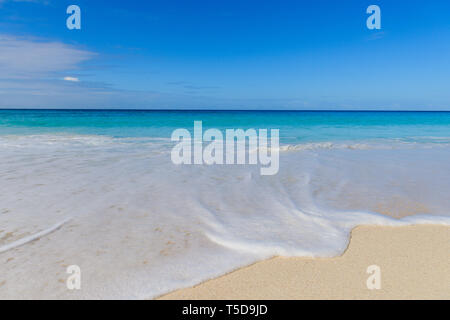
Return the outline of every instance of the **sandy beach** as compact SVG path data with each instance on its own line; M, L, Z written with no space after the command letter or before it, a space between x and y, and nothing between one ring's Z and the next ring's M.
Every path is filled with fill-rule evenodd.
M342 256L331 258L290 258L278 257L257 263L203 283L192 288L182 289L161 297L159 299L450 299L450 226L418 225L402 227L359 226L353 230L349 246ZM367 273L367 268L372 265L379 265L381 274L381 289L368 290L366 282L371 275Z

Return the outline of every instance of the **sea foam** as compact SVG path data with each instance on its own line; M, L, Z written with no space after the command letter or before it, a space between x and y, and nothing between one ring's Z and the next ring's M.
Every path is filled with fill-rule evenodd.
M399 225L418 223L450 224L450 162L450 147L443 145L430 146L423 142L400 147L397 141L345 143L298 144L294 147L281 145L280 163L280 172L274 176L260 176L256 167L244 165L219 166L215 165L174 165L170 160L171 142L165 139L137 138L118 138L96 135L34 135L0 136L1 155L0 172L0 258L9 263L2 263L2 276L8 281L0 290L0 298L152 298L178 288L190 286L259 260L279 255L292 256L330 257L341 254L347 246L351 229L360 224ZM65 287L66 269L70 265L79 265L82 273L82 290L70 291Z

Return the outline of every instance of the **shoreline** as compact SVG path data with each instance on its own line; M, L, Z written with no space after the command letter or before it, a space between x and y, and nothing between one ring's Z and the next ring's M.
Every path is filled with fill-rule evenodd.
M178 299L212 299L236 300L247 299L394 299L450 299L450 226L440 225L384 226L364 226L355 227L351 232L349 245L342 255L332 258L276 257L246 266L214 279L209 280L190 288L180 289L156 298L165 300ZM373 265L379 266L381 289L368 290L366 282L371 275L367 272L367 268Z

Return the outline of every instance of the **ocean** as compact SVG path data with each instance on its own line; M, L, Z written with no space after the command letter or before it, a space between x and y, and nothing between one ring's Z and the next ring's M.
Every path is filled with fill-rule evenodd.
M8 280L0 290L0 298L153 298L176 289L191 286L257 261L275 256L331 257L341 254L348 244L351 229L361 224L400 225L423 223L450 225L450 112L264 111L149 111L89 110L0 110L0 259L7 261L0 272ZM279 171L276 175L262 176L255 165L176 165L171 160L171 151L175 144L171 139L172 132L180 127L193 131L194 121L202 121L204 129L279 129ZM65 287L66 269L70 264L79 266L82 273L82 290L70 291Z

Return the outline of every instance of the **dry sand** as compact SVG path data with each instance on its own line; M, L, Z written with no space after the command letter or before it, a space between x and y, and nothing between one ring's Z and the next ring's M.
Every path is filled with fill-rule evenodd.
M335 258L287 258L279 257L257 263L188 289L182 289L161 297L159 299L450 299L450 227L421 225L404 227L359 226L353 230L349 247L343 255ZM368 290L366 283L369 274L365 272L369 265L378 265L381 271L381 289Z

